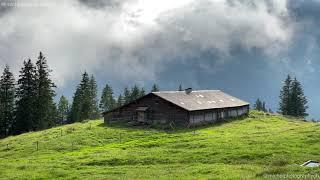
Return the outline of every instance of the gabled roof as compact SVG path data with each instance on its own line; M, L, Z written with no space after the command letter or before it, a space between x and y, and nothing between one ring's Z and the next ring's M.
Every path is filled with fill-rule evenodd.
M167 91L153 92L151 93L155 95L189 111L220 108L235 107L247 105L249 105L249 103L232 96L225 93L219 90L198 90L196 91L192 91L192 92L188 94L184 91Z
M154 95L159 97L186 110L191 111L220 108L235 107L249 105L249 103L234 97L223 92L219 90L197 90L192 92L188 94L184 91L166 91L152 92L131 102L128 103L121 106L105 112L103 114L114 111L118 109L138 101L146 97L147 96Z

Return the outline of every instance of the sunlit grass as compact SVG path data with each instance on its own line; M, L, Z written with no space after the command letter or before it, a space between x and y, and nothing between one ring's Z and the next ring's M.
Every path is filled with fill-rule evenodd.
M40 178L49 179L57 178L66 179L80 178L89 179L155 179L161 178L166 179L224 178L235 179L241 178L246 179L253 179L267 177L274 174L320 174L319 168L303 168L298 166L308 159L320 160L320 125L316 123L303 121L295 119L288 119L281 116L269 115L259 112L251 112L249 117L237 119L226 123L197 128L195 132L190 129L181 129L168 132L161 130L113 126L105 127L102 120L91 121L84 123L78 123L50 129L45 131L28 133L0 140L0 178L7 179L36 179ZM38 151L36 145L38 141Z

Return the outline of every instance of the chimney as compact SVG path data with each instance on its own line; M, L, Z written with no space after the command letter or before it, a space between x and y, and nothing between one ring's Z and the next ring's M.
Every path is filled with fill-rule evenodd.
M185 93L188 94L190 94L192 92L192 88L187 88L186 90L185 88Z

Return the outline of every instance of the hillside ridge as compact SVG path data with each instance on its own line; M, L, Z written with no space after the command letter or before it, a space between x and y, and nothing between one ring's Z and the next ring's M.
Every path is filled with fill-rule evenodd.
M320 127L318 123L304 121L292 118L252 111L248 117L239 119L234 119L224 123L199 127L195 129L180 129L168 132L157 129L145 129L138 127L105 126L102 120L97 120L67 125L37 132L32 132L10 137L0 140L0 179L22 179L27 177L33 179L45 178L65 179L80 178L91 179L95 178L100 179L153 179L162 178L166 179L175 178L193 179L198 178L228 178L232 179L246 177L250 179L269 177L279 174L319 174L319 169L302 167L298 166L309 159L320 160L320 147L318 143L320 139Z

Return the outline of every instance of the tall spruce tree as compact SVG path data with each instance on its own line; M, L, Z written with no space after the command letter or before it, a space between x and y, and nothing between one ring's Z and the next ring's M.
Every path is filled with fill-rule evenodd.
M113 95L113 91L112 87L107 84L106 84L104 88L103 89L100 102L99 107L102 112L110 110L116 107L116 102Z
M285 81L281 91L280 92L280 97L279 95L280 100L279 105L279 113L283 114L284 115L290 115L289 110L290 110L291 102L290 103L291 97L291 87L292 79L290 75L288 75Z
M140 96L140 90L138 86L136 85L134 85L131 90L130 98L130 102L135 100L139 98Z
M284 85L280 93L280 95L279 112L284 115L288 115L298 117L305 117L309 114L306 113L307 107L308 109L307 103L307 99L305 95L304 94L303 89L299 81L295 78L293 79L288 75L284 83Z
M309 115L306 112L307 108L308 108L307 104L307 100L306 96L305 96L301 85L299 81L295 78L294 78L291 84L291 91L290 100L289 115L297 117L305 117Z
M24 65L21 70L20 73L18 81L18 86L16 92L17 101L16 104L16 109L15 126L14 124L15 130L14 134L19 134L24 132L33 131L37 129L36 121L35 123L34 120L35 103L36 99L36 86L35 67L29 58L29 60L28 61L24 61Z
M97 103L97 89L96 82L93 76L92 75L90 79L87 72L82 73L82 79L80 83L77 87L77 88L73 97L73 102L71 108L70 116L69 119L69 123L77 122L78 121L82 121L86 119L94 119L98 117L99 117L99 111Z
M116 105L116 107L120 107L120 106L124 105L125 101L124 103L124 99L122 95L120 94L118 97Z
M14 125L14 120L15 100L15 81L12 73L10 70L9 66L7 65L4 69L3 73L0 80L0 137L8 136L8 135L13 133Z
M90 103L91 101L90 106L89 119L96 119L100 117L100 113L98 105L97 90L97 84L95 79L93 75L91 75L89 82L89 91Z
M54 98L55 94L54 88L56 87L53 82L50 78L50 73L52 72L49 68L45 57L44 57L42 52L40 52L36 64L35 83L36 81L36 96L35 101L34 118L36 129L37 130L46 129L46 128L54 126L55 122L56 114L56 106L54 102Z
M80 83L81 92L80 96L81 96L80 109L80 121L87 119L89 119L90 114L91 110L91 106L92 100L91 102L90 85L90 80L89 76L87 72L86 72L82 75L82 79Z
M129 103L131 100L131 93L128 87L126 87L125 86L123 95L124 103L124 104Z
M80 121L81 106L82 100L82 95L83 93L80 85L78 85L74 94L72 103L68 119L68 123L73 123L79 121Z
M152 92L158 92L159 90L159 88L157 84L153 84L151 91Z
M67 118L69 114L69 103L66 97L62 95L59 100L57 112L58 114L56 125L57 124L61 125L66 123L67 122Z
M89 75L85 72L82 77L82 81L80 82L81 92L81 100L82 100L80 108L80 121L87 119L89 119L91 111L92 100L91 102L90 80Z

